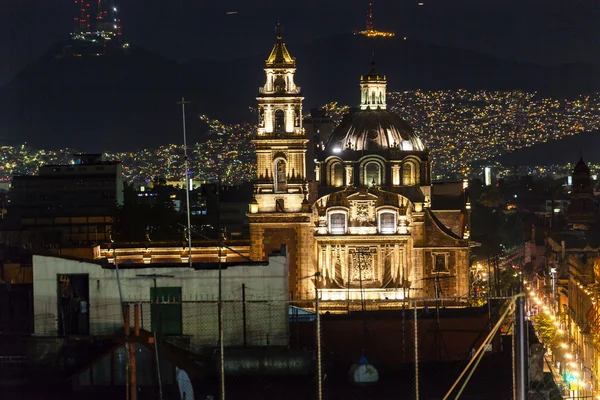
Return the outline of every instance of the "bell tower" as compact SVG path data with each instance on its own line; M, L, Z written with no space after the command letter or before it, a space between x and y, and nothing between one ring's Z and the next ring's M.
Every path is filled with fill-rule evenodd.
M265 64L266 83L259 90L258 101L258 126L254 143L257 156L257 173L253 201L250 205L249 216L251 243L251 257L256 260L263 259L273 250L279 250L282 244L288 245L290 269L290 291L293 299L304 298L302 291L309 292L310 288L306 287L301 290L298 286L299 281L305 286L307 280L301 281L297 279L310 275L313 271L303 270L312 267L311 255L312 237L310 208L307 199L308 189L306 177L306 156L308 139L302 126L302 101L301 88L295 84L296 60L291 57L282 37L282 27L278 24L276 42Z
M265 64L266 83L259 88L258 105L259 120L255 144L257 156L257 173L256 198L260 211L276 211L283 212L300 211L305 196L306 176L306 159L307 141L302 124L302 101L301 88L295 84L296 61L290 55L282 38L282 27L277 25L277 40Z

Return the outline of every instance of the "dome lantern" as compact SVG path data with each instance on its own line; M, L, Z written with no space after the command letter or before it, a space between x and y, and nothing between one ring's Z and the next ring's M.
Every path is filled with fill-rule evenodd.
M386 91L387 81L386 76L377 73L374 60L371 64L371 69L368 74L362 75L360 80L361 94L361 101L360 110L366 110L370 109L374 110L379 109L385 110L387 108L386 103Z

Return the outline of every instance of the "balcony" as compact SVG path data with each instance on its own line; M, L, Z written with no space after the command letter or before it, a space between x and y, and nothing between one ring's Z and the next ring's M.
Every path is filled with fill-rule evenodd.
M271 90L267 90L263 87L259 87L259 94L280 95L297 95L301 93L301 87L297 86L296 87L296 88L292 90L281 91Z

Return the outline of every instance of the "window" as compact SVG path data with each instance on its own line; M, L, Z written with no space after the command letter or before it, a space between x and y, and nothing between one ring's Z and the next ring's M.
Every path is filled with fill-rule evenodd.
M331 179L330 177L331 186L338 187L344 186L343 185L343 167L342 163L338 162L335 162L331 167Z
M284 131L284 111L280 109L275 111L275 117L275 130L274 128L275 133L283 133Z
M389 212L384 212L380 213L379 218L379 232L383 234L392 234L396 232L396 214L388 211Z
M434 261L433 269L433 273L440 273L449 272L448 266L447 263L447 258L448 254L446 253L436 253L434 254L433 255L433 263Z
M276 211L279 212L284 212L285 210L285 200L283 199L276 199Z
M412 185L414 184L413 179L413 174L412 169L413 171L413 167L410 163L405 163L403 167L403 185Z
M329 225L329 232L332 234L344 234L346 231L346 214L342 212L337 212L335 213L331 213L329 217L330 218Z
M381 183L381 169L379 164L375 162L371 162L366 165L365 170L365 186L379 186Z
M276 161L275 168L276 172L275 181L275 190L279 192L287 190L287 177L286 164L285 160L280 159Z

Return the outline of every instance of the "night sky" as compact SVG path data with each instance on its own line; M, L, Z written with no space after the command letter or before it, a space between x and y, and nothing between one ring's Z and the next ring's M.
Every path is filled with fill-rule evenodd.
M375 27L381 30L394 30L397 34L424 41L472 49L499 57L548 64L575 62L600 64L600 0L424 0L425 5L420 8L414 0L375 0ZM266 52L265 43L271 43L274 35L273 28L278 19L285 27L286 40L290 45L336 34L350 33L354 28L363 28L365 23L366 0L220 0L211 2L204 0L113 0L121 14L124 38L143 48L179 60L198 58L220 60L237 58ZM53 44L66 38L72 29L73 9L72 0L5 0L0 9L0 56L3 61L0 65L0 85L5 84L28 63L35 60ZM236 15L227 15L227 11L238 11Z

